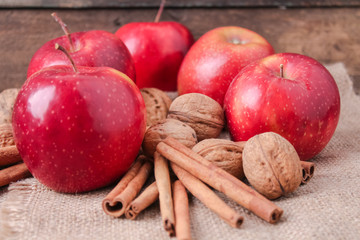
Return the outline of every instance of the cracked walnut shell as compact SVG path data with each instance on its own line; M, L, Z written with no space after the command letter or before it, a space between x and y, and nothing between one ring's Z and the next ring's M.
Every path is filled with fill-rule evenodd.
M152 126L146 131L142 145L143 151L147 156L151 157L155 154L157 144L163 140L167 137L170 136L174 138L186 146L191 148L197 143L197 139L195 131L188 125L175 119L165 119L157 124Z
M245 175L251 185L259 192L269 199L275 199L281 196L292 192L296 190L302 181L302 170L299 157L293 145L280 135L272 132L267 132L255 136L249 139L246 143L243 150L243 166Z
M237 143L230 140L224 139L215 139L206 139L196 144L192 149L192 150L200 155L217 166L221 168L236 177L240 179L244 177L242 162L242 154L243 146L242 142Z
M144 100L146 108L146 125L149 126L155 125L158 122L166 118L168 113L168 110L170 106L172 101L168 95L164 92L156 88L142 88L144 89L140 89L141 94Z
M218 102L207 96L203 94L197 93L188 93L190 94L185 94L178 97L173 101L169 109L168 118L171 118L179 120L187 124L195 130L197 137L199 141L210 138L214 138L218 137L225 125L224 120L224 114L223 110L221 106Z
M5 147L15 145L13 134L13 132L12 125L9 123L3 123L5 124L0 124L0 147Z

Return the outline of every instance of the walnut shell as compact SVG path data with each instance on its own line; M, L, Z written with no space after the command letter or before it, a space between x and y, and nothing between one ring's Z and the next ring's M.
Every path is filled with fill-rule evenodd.
M165 119L157 124L152 126L146 131L142 145L144 153L148 156L153 157L157 144L163 140L167 137L170 136L176 139L187 147L191 148L197 143L197 139L195 131L188 125L175 119Z
M242 162L242 153L243 147L240 145L230 140L222 139L205 139L195 145L192 149L195 153L196 152L209 161L238 178L241 179L244 177Z
M11 89L6 89L0 93L0 124L5 123L11 123L12 121L12 117L13 107L17 96L20 89L14 88L9 88Z
M195 131L197 135L199 141L210 138L214 138L218 137L225 125L224 120L224 114L223 110L221 106L218 102L207 96L202 94L196 93L188 93L190 94L185 94L178 97L173 101L169 109L168 118L177 119L187 124L192 127Z
M144 100L146 108L147 115L146 120L146 125L149 126L155 125L158 122L166 118L168 113L168 110L170 106L172 101L168 95L164 92L156 88L142 88L144 89L140 89L140 91Z
M9 123L3 123L5 124L0 124L0 147L5 147L15 145L14 138L13 139L13 134L12 125Z
M291 192L295 191L302 181L302 170L299 157L295 149L290 142L278 134L271 132L267 132L255 136L249 139L246 143L243 150L243 166L245 175L251 185L259 192L270 199L274 199Z

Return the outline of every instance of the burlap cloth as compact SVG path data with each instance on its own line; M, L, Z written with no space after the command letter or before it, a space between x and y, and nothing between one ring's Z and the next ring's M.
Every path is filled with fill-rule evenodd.
M306 185L301 186L295 193L274 201L284 210L284 214L280 222L274 225L265 222L225 197L219 194L229 205L233 207L245 217L245 221L240 229L233 229L196 199L191 197L190 207L191 227L193 239L360 239L360 148L359 143L360 127L358 123L360 118L360 98L354 94L351 82L343 65L341 63L328 66L338 84L341 94L341 115L340 122L334 136L326 148L313 161L317 164L314 178ZM123 218L115 219L104 214L101 208L101 202L111 187L85 194L72 195L56 193L43 186L37 180L31 178L10 185L8 190L0 191L1 209L1 228L0 239L153 239L169 239L162 227L158 202L137 217L135 221L127 220Z

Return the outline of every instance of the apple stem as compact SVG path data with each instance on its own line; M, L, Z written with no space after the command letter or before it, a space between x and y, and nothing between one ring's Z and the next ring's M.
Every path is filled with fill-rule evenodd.
M70 49L73 53L74 49L74 45L68 28L67 27L67 26L57 14L56 12L52 13L51 15L55 20L58 24L59 23L62 29L67 37L69 41L70 47Z
M283 68L283 64L280 64L280 77L283 78L284 77Z
M67 50L63 47L57 43L55 43L55 49L58 50L62 51L68 58L70 61L73 68L74 72L78 72L77 68L73 60Z
M160 6L154 21L155 23L159 22L160 19L166 2L166 0L162 0L160 4Z

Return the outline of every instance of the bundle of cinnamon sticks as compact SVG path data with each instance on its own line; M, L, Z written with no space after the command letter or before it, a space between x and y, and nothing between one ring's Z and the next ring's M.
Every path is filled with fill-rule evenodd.
M315 164L313 162L301 161L302 175L302 182L300 183L304 184L308 183L313 176L314 174L315 168Z
M111 216L119 217L124 214L127 219L135 219L137 215L153 203L159 199L160 208L163 226L170 236L175 236L179 239L191 239L188 197L186 189L206 206L217 214L221 218L231 226L236 228L240 227L244 220L242 216L224 202L209 186L223 193L228 197L266 221L270 223L276 223L280 218L283 213L282 209L247 185L235 177L202 157L173 138L168 137L157 145L153 160L142 155L136 159L131 168L118 184L104 199L102 205L104 212ZM147 187L139 194L146 181L150 176L154 168L155 181ZM174 182L171 172L171 169L177 178ZM304 176L310 171L304 170Z

